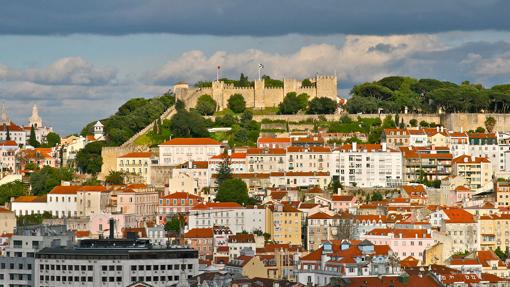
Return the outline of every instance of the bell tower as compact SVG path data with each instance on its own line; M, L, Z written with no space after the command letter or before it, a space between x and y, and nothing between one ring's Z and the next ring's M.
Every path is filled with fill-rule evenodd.
M44 125L42 125L42 120L38 113L38 109L36 104L34 104L32 108L32 114L30 118L29 119L29 126L34 126L35 129L40 128Z

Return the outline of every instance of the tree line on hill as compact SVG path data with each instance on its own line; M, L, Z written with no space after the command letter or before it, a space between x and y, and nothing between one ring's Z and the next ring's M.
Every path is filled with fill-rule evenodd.
M117 146L122 144L138 132L160 117L162 113L175 103L175 98L173 94L169 92L161 96L149 99L139 98L130 99L120 107L116 113L110 117L102 120L101 121L104 126L104 131L107 136L106 139L106 145L111 146ZM81 135L86 135L92 133L95 122L92 122L82 129Z
M449 113L465 112L470 113L486 112L505 113L510 112L510 84L496 85L488 89L479 84L475 84L465 81L459 85L451 82L432 79L417 79L409 77L392 76L373 82L367 82L354 86L350 92L351 98L347 103L347 110L351 113L378 113L380 108L387 113L403 113L406 106L409 112L426 113L434 113L440 110Z

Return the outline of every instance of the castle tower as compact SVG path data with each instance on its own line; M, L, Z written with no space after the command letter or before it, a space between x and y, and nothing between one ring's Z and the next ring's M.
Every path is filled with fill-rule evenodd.
M38 110L37 105L34 104L32 110L32 114L30 118L29 119L29 126L34 126L35 129L42 127L42 120L38 113Z
M0 109L0 124L5 125L3 124L8 125L10 124L10 120L8 116L6 110L5 105L3 102Z
M335 76L317 76L316 81L317 96L322 97L327 97L331 99L336 101L338 96L337 77Z
M96 140L103 137L104 133L104 125L99 121L98 120L94 126L94 137Z

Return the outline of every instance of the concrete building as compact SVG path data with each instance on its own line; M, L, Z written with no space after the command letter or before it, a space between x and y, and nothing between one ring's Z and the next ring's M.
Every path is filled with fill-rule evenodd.
M340 182L345 186L370 187L393 187L401 184L403 179L402 168L402 153L396 150L388 149L385 144L361 144L353 143L344 145L335 149L332 158L333 162L331 166L333 176L338 176Z
M493 169L490 160L484 157L478 157L472 156L464 155L453 159L452 162L453 169L453 174L462 178L466 180L467 184L470 188L475 189L488 186L492 183Z
M57 247L70 245L73 241L73 233L67 230L66 225L56 225L52 226L41 225L35 226L18 227L12 237L9 245L5 249L4 256L0 256L0 286L36 286L35 269L36 271L35 255L42 249L48 247Z
M152 245L149 240L137 239L115 239L95 240L87 239L80 241L78 246L66 248L45 248L36 254L35 266L34 286L39 287L66 286L128 286L132 284L150 284L150 286L165 286L185 281L198 274L198 252L192 249L179 247L158 248Z

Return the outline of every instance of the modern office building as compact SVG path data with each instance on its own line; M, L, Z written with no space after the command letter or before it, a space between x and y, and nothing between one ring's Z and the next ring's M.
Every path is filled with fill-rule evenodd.
M64 286L129 286L136 283L142 283L151 286L169 286L198 275L198 251L189 248L177 246L152 246L149 239L88 239L80 241L78 246L70 247L53 247L45 248L36 254L35 267L34 286L41 287Z

